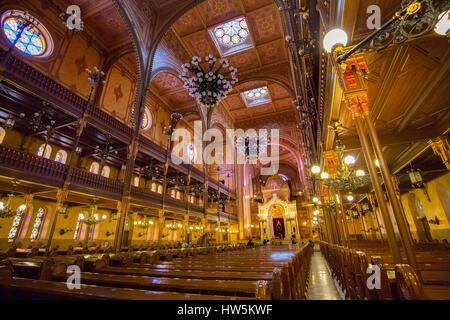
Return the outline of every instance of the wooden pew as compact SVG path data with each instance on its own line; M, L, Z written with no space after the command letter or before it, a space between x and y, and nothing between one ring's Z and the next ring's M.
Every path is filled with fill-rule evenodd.
M138 290L138 289L119 288L99 286L82 284L80 289L73 290L69 290L66 283L40 280L34 280L18 278L0 278L0 298L3 300L23 300L21 299L31 300L35 299L40 300L48 299L89 300L95 299L102 300L237 300L250 299L252 298L228 296L206 295L172 292Z

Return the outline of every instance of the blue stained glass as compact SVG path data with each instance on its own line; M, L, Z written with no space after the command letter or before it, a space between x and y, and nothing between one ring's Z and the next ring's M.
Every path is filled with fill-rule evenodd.
M42 227L42 225L44 218L44 211L41 207L38 211L38 213L34 224L31 236L31 240L38 240L39 235Z
M74 236L74 240L79 240L81 231L81 227L82 219L83 215L81 214L79 214L77 223L76 228L75 234Z
M22 33L20 37L15 46L18 49L28 55L37 56L43 54L45 50L45 43L44 39L34 27L26 27ZM9 42L13 44L19 36L21 30L24 26L24 20L12 17L5 19L3 26L3 30Z

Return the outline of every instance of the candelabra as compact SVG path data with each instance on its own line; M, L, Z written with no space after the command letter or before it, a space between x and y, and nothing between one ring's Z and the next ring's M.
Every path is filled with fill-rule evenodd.
M349 155L344 158L344 153L345 147L339 138L338 129L341 125L338 121L332 121L330 127L335 133L335 150L337 151L339 163L335 177L330 177L327 172L321 172L320 166L316 165L312 166L311 170L314 175L316 175L316 179L322 181L325 185L330 186L336 189L350 191L360 188L368 184L369 180L364 171L360 169L355 170L354 166L355 160L353 156Z
M209 67L203 68L200 64L201 58L197 56L194 56L190 64L186 63L181 66L183 71L179 77L183 80L185 88L189 90L189 95L196 99L198 104L207 108L214 108L222 100L226 98L228 93L232 91L232 87L238 80L235 76L237 69L230 66L227 59L219 59L219 66L215 69L218 60L211 54L205 58L205 62L209 64ZM229 72L221 73L222 68L229 68ZM231 78L226 77L231 76Z
M85 224L89 226L95 225L100 223L106 220L106 215L103 215L101 219L98 216L98 214L94 214L85 219L83 214L82 216L81 214L81 219L80 221Z
M149 228L153 225L154 225L154 222L151 220L144 219L144 221L135 221L134 224L137 228L144 229L146 229L145 230Z
M236 139L236 146L240 153L245 155L246 158L251 161L254 161L258 159L260 154L264 152L267 148L268 144L268 139L266 135L261 135L255 134L251 136L247 135L248 136L241 136Z
M185 185L185 178L180 175L178 175L168 178L167 179L169 184L173 185L175 189L179 189L178 188Z
M118 152L117 150L113 150L113 145L112 147L110 141L111 137L112 136L108 134L107 137L105 146L102 148L98 145L95 146L94 156L95 155L101 159L101 165L99 171L101 174L104 166L107 158L111 156L117 156Z
M372 49L379 51L384 49L392 44L400 44L409 39L417 38L426 35L434 29L437 34L443 35L447 35L450 25L448 16L450 8L450 2L447 0L402 0L401 7L390 20L347 52L343 53L343 48L347 45L348 37L344 30L338 29L334 29L328 32L323 40L325 51L336 54L336 62L340 64L350 57L353 53L358 52L366 48Z
M148 179L150 179L153 181L160 181L163 179L163 175L164 169L156 165L151 162L150 164L145 166L140 169L141 175Z
M174 131L176 127L177 123L183 119L183 115L177 112L170 114L171 123L168 128L165 125L163 130L164 134L171 136Z
M166 228L167 228L172 231L176 231L182 228L183 226L182 224L178 223L175 222L177 221L173 221L171 222L167 224L166 223Z
M88 81L91 82L90 92L89 93L87 102L86 107L89 105L91 100L94 89L96 84L99 83L105 84L105 74L104 72L99 70L95 65L94 67L94 71L89 70L91 69L86 68L85 70L88 75Z

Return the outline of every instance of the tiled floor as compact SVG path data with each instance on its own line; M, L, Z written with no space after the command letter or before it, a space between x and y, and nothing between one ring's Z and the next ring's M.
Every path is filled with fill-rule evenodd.
M341 300L341 296L336 288L333 280L327 269L326 262L320 251L316 249L312 256L310 268L309 283L307 293L307 300Z

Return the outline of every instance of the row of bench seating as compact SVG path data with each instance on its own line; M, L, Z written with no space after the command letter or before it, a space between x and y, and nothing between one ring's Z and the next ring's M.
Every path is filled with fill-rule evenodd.
M111 254L65 255L49 257L36 256L31 258L18 258L10 257L2 262L4 270L9 268L9 273L4 274L0 286L0 296L9 295L11 291L29 296L40 292L45 297L68 299L87 299L106 298L111 291L111 299L289 299L303 299L306 288L306 275L312 250L309 246L297 247L290 258L282 260L272 260L269 255L274 251L268 246L263 248L241 250L245 245L210 247L202 256L188 255L173 255L172 259L160 260L162 252L171 250L150 250ZM66 267L73 264L79 265L82 272L81 276L82 286L81 290L69 290L64 282L67 281ZM186 253L193 249L176 249ZM147 259L135 258L147 254ZM266 252L265 257L258 254Z
M357 300L374 299L388 300L393 299L417 300L426 299L450 299L450 267L447 253L440 248L436 250L416 251L416 258L418 262L417 271L405 263L393 265L391 256L387 247L372 243L370 246L365 241L359 245L353 244L354 250L337 245L320 242L320 248L332 271L333 276L337 281L348 298ZM369 264L378 266L381 271L381 289L369 290L366 284L368 277L367 270ZM366 259L370 256L370 262Z

